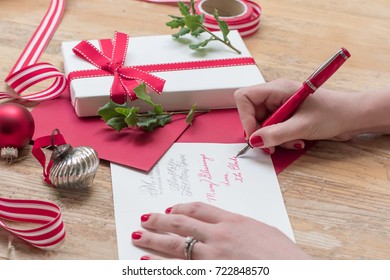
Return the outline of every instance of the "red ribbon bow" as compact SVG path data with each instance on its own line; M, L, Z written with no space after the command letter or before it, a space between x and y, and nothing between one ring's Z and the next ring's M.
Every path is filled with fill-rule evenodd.
M82 70L87 76L103 76L114 75L114 80L110 92L111 99L115 102L121 104L125 103L128 95L131 100L137 99L133 89L142 81L159 94L162 92L165 82L165 80L133 66L123 66L126 58L129 37L126 33L116 32L114 38L112 45L112 54L110 58L87 41L83 41L73 48L74 53L79 57L89 62L99 69L86 70ZM72 80L71 72L68 80Z

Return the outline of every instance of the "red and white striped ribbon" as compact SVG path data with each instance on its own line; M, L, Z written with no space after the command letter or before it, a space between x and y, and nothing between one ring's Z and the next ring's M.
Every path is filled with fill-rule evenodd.
M39 226L31 229L19 229L11 227L1 220L0 221L0 226L22 239L34 246L43 249L51 249L60 243L64 239L66 234L60 209L56 204L48 202L36 200L29 200L11 199L1 198L0 196L0 218L11 221L16 222L39 224Z
M11 98L32 101L42 101L54 98L61 94L66 88L67 84L65 76L53 66L48 63L37 63L37 61L47 45L55 31L62 17L65 8L66 0L52 0L50 6L40 24L31 38L7 77L5 81L14 92L0 92L0 99ZM54 79L53 83L45 90L21 96L21 94L26 90L38 83L48 80L49 79Z
M52 0L50 6L43 19L12 69L5 81L15 92L9 93L5 92L0 94L0 99L11 98L32 101L41 101L51 99L56 97L63 92L66 87L66 80L65 76L49 63L36 63L38 59L44 50L60 21L65 7L66 0ZM63 240L66 234L60 209L55 203L35 200L9 199L0 197L0 226L34 246L43 249L53 249ZM34 85L49 79L55 79L50 87L42 91L22 96L20 94ZM40 225L38 227L23 229L11 227L1 220L6 220L19 223L28 223L29 228L31 223Z
M243 38L244 37L249 36L255 33L258 29L260 24L261 8L256 2L250 1L229 0L231 3L236 2L240 5L232 5L228 13L233 15L231 16L220 16L220 19L225 21L228 25L230 30L237 30ZM211 31L216 31L220 29L218 23L212 14L213 10L208 12L203 8L203 4L207 4L207 0L200 0L202 1L197 1L195 7L198 13L201 13L205 15L205 20L204 25ZM241 6L240 9L235 10L237 6ZM225 4L225 10L227 7L226 2Z
M244 37L254 34L258 29L260 24L260 18L262 10L258 4L252 1L246 0L225 0L223 4L223 10L227 13L232 15L230 16L220 16L220 19L225 21L228 25L230 30L237 30L243 38ZM215 7L218 11L218 7L211 6L214 4L212 0L197 0L195 3L195 8L197 12L205 15L205 19L204 26L208 28L211 31L216 31L220 29L218 23L212 14ZM142 1L157 3L177 3L179 0L144 0ZM181 2L191 2L188 0L181 0ZM207 7L207 10L203 7Z

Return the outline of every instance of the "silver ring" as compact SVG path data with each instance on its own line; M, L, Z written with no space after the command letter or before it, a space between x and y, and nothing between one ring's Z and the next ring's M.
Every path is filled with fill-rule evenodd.
M186 259L188 260L192 260L192 253L193 247L196 242L199 242L194 237L188 236L185 239L184 250L184 254Z

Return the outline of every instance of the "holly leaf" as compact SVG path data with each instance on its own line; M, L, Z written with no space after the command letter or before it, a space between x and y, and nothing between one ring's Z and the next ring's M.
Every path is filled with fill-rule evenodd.
M118 104L110 100L103 107L99 108L98 113L107 125L119 132L124 128L129 127L138 127L146 131L151 131L158 127L162 127L171 122L173 113L178 113L182 114L184 112L165 112L162 105L154 103L146 91L146 85L143 83L135 88L134 91L139 99L150 105L152 105L153 109L146 113L139 113L140 107L130 107L126 104ZM186 121L192 123L195 112L195 105L193 105L187 117Z
M158 104L155 104L154 108L154 112L158 115L162 114L164 113L164 109L163 109L162 105Z
M190 124L191 125L192 125L195 115L196 110L196 106L198 105L194 104L191 108L187 115L186 119L186 123Z
M119 116L121 117L113 117L106 121L106 124L114 129L119 132L120 131L124 128L128 127L128 126L125 121L123 115Z
M138 119L137 126L140 128L146 131L150 131L149 132L155 129L158 125L158 119L154 117L141 117Z
M142 127L146 127L150 125L154 124L158 122L157 118L154 116L150 117L150 116L146 117L139 117L137 124L138 126Z
M162 127L171 122L172 119L172 115L168 115L170 114L166 115L160 115L156 117L158 120L158 125Z
M153 114L153 112L150 112L144 115L147 115L145 116L138 117L137 126L146 131L151 131L158 127L162 127L171 122L172 116L171 114L163 113L165 114L157 115Z
M147 94L146 89L146 85L143 83L141 84L135 88L134 87L134 92L135 92L137 97L153 107L154 111L158 114L161 114L163 111L163 109L161 105L153 102L150 95Z
M216 20L223 35L224 42L228 43L230 42L227 36L229 36L228 35L230 31L228 25L225 21L221 20L220 21L219 15L217 10L215 10L213 15Z
M131 107L130 109L129 107L128 114L126 116L125 120L124 120L128 126L132 126L132 127L136 126L138 118L138 115L139 107ZM122 109L121 107L120 109Z
M151 98L147 93L146 89L146 85L144 82L133 89L138 99L140 99L153 106L154 104L154 103L151 99Z
M126 117L130 112L131 109L127 107L126 108L122 107L117 107L116 106L115 111L118 113Z
M127 108L127 104L118 104L110 100L110 101L103 106L98 109L98 114L101 118L103 120L106 122L110 119L116 117L120 117L122 114L116 111L116 108Z

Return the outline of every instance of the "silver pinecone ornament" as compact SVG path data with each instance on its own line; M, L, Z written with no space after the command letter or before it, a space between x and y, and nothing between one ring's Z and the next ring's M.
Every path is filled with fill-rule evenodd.
M86 146L81 146L74 148L68 144L64 144L54 148L51 158L53 164L50 170L49 178L52 184L58 188L69 189L77 189L79 190L88 188L92 183L96 174L99 164L99 159L95 150Z

